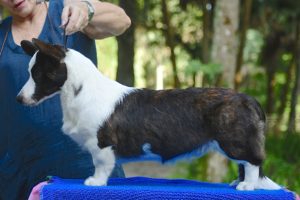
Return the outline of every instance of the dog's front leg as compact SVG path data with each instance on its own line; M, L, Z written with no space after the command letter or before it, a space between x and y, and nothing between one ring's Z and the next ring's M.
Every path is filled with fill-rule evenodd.
M113 151L111 147L108 147L101 149L97 146L97 144L96 140L91 140L86 143L85 146L91 154L95 168L95 170L94 175L86 179L84 183L85 185L96 186L102 186L107 184L108 179L112 172L115 165L115 156Z

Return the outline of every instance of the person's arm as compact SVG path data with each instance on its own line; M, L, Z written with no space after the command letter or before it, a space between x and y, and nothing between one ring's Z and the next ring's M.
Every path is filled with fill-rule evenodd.
M69 17L69 22L66 27L67 34L71 34L78 31L81 31L91 38L96 39L100 39L111 36L116 36L121 34L130 26L131 22L130 18L126 14L123 9L115 5L110 3L93 0L89 0L94 9L94 15L90 22L88 15L88 6L86 2L79 0L64 0L64 8L62 14L62 25L65 25Z

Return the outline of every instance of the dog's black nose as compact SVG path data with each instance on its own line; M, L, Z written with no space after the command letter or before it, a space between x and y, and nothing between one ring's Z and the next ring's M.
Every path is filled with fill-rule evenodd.
M16 99L17 101L18 102L22 104L23 104L23 96L21 95L17 95Z

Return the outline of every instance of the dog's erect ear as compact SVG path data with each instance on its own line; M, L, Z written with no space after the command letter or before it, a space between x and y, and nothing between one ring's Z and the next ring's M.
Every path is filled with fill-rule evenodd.
M33 56L36 51L38 50L34 45L33 43L27 40L22 40L21 42L21 46L26 54L31 55L29 56Z
M59 61L63 59L66 55L66 51L65 51L64 47L57 45L53 45L49 44L37 39L33 38L32 41L34 45L35 46L36 46L38 50L42 52L42 53L52 57L57 60Z

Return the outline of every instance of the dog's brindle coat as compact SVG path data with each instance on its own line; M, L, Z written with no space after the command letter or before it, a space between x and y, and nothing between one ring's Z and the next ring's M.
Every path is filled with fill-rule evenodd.
M60 91L64 118L63 131L91 153L95 166L95 174L84 182L88 185L105 185L114 165L116 157L120 159L134 159L145 158L149 155L159 158L163 162L176 159L189 154L199 157L211 150L216 150L240 164L240 179L236 182L238 190L269 189L280 189L278 185L262 175L261 166L265 157L264 142L265 116L260 106L256 100L244 94L237 93L230 89L214 88L196 88L161 90L139 89L126 87L101 75L90 61L79 53L73 50L66 51L61 46L46 44L34 38L33 43L24 40L21 44L25 52L33 57L29 65L30 78L18 95L17 100L23 104L34 105Z
M212 89L190 88L185 90L177 89L157 91L145 89L134 92L124 98L122 102L116 106L114 113L113 113L98 132L99 147L102 148L109 146L114 146L117 156L126 157L138 156L144 153L141 147L146 143L150 143L152 152L161 156L163 162L195 150L213 140L217 141L221 148L226 154L230 158L237 160L245 160L255 165L260 166L265 156L263 148L264 141L263 132L265 117L258 104L254 99L242 94L238 94L231 90L218 88Z

